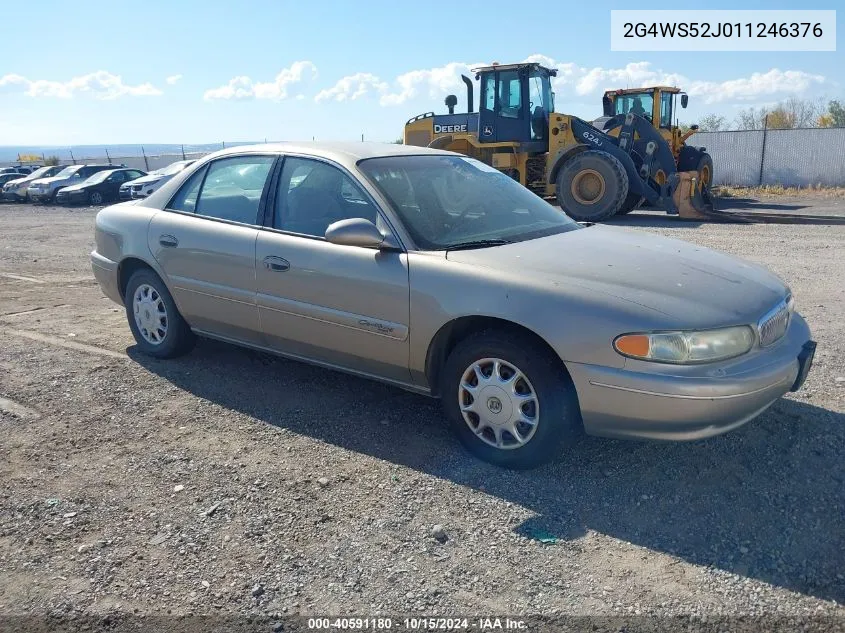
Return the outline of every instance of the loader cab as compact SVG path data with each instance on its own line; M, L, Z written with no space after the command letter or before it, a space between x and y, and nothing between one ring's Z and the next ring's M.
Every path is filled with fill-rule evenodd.
M659 86L647 88L609 91L603 95L603 113L607 118L632 112L645 118L659 129L672 129L674 113L676 109L678 95L681 94L680 105L685 108L687 103L686 94L674 87Z
M551 89L551 79L558 72L535 63L526 64L494 65L475 69L476 78L480 83L480 94L478 139L480 143L491 143L514 142L527 145L524 151L548 151L549 116L554 110L554 94Z

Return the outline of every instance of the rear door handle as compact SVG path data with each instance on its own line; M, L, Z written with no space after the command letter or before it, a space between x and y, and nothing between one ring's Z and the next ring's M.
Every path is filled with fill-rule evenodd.
M178 246L178 240L175 236L169 235L161 235L159 239L159 244L164 247L174 248Z
M266 269L273 271L285 271L289 270L290 266L289 262L283 258L275 256L266 256L263 261Z

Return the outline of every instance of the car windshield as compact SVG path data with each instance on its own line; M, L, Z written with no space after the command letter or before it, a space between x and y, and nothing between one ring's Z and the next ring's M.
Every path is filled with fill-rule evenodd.
M61 171L56 174L55 177L60 178L58 177L66 178L71 176L81 169L82 165L73 165L65 168Z
M534 239L582 228L576 222L508 176L481 162L467 157L444 155L396 156L362 160L358 166L388 200L419 247L427 251L463 246L481 246Z
M87 178L84 182L86 184L96 184L102 182L109 176L113 173L113 170L104 170L95 173Z
M185 162L181 161L172 164L158 172L161 176L162 175L168 176L177 174L181 171L188 166Z
M29 175L30 178L47 177L52 169L49 165L38 169L33 172Z

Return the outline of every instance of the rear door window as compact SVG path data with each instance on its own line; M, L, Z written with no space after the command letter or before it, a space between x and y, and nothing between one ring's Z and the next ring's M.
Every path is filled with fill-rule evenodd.
M275 156L247 155L220 159L213 162L205 169L191 176L171 202L170 208L193 212L207 217L248 224L257 224L257 216L263 191L275 160Z

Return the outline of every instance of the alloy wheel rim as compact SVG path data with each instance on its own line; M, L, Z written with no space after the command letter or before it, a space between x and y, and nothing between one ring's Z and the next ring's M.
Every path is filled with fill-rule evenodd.
M91 196L91 199L94 204L100 204L102 201L102 194L98 192L93 192Z
M480 440L497 449L510 450L524 447L535 435L539 420L539 402L536 391L526 375L513 363L497 358L484 358L469 365L462 374L458 390L458 404L465 423Z
M136 290L133 297L133 312L136 325L142 337L149 343L153 345L160 345L166 337L168 328L168 319L167 310L162 297L156 289L148 284L142 284Z

